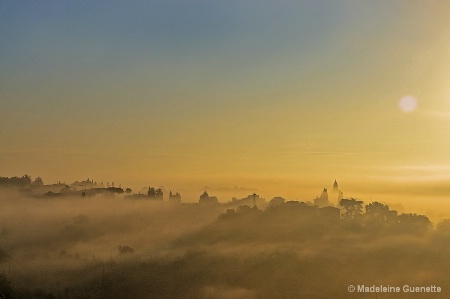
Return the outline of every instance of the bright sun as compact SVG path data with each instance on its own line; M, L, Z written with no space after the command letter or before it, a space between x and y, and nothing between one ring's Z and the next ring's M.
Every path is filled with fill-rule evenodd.
M411 112L415 110L417 106L417 99L411 96L406 96L401 99L400 98L399 105L400 109L404 112Z

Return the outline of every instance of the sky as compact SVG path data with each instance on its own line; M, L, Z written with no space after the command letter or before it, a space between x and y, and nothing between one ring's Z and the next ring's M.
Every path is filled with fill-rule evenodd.
M310 200L337 180L345 196L404 202L412 199L442 201L450 194L450 14L449 1L205 1L65 1L6 1L0 1L0 176L40 176L47 183L88 179L136 187L152 185L196 193L208 186L212 193L227 190L256 191L268 199L274 196Z

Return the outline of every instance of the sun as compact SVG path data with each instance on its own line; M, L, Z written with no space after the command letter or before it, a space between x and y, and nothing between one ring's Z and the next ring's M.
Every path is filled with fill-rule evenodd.
M402 98L401 98L399 102L399 106L402 111L408 113L414 111L417 107L417 99L412 96L406 96Z

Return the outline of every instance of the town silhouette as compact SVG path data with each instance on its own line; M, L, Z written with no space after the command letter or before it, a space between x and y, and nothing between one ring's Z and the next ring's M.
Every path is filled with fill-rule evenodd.
M45 184L42 178L20 177L0 177L1 204L0 225L0 298L324 298L372 298L374 294L358 294L359 297L351 297L347 289L348 285L358 284L373 285L444 285L449 273L448 250L450 243L450 219L433 224L426 215L397 212L384 203L345 197L336 180L330 189L325 187L318 197L306 202L287 200L279 196L266 201L261 195L254 193L242 198L223 202L206 191L200 192L196 202L185 201L179 191L171 190L165 195L163 188L148 186L145 192L137 192L112 182L100 183L90 179L69 183ZM440 293L433 294L434 298L443 298L449 294L445 289ZM395 294L397 298L408 298L408 294Z

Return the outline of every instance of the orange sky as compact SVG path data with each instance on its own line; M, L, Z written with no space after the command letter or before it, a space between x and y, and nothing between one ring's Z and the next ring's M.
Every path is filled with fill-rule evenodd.
M407 203L433 197L436 204L448 196L450 189L450 142L447 137L450 120L450 5L441 0L424 4L420 1L334 2L312 2L275 4L271 2L205 2L193 3L156 1L149 4L135 2L123 7L123 3L75 5L67 1L51 5L26 1L2 3L0 11L0 49L2 53L0 80L0 176L27 175L43 177L45 182L71 181L89 178L104 182L113 181L138 189L150 185L161 185L195 195L206 186L223 193L222 202L255 189L267 199L279 195L289 198L310 200L337 179L346 195ZM416 106L401 107L400 102L405 96L415 100ZM234 186L245 188L240 192L235 192Z

